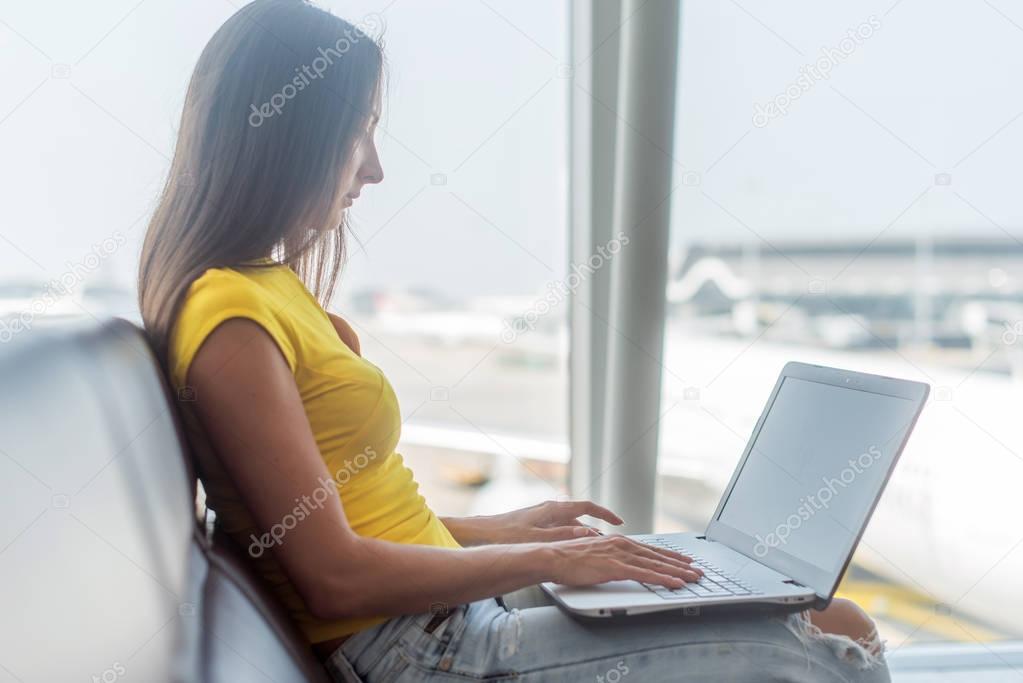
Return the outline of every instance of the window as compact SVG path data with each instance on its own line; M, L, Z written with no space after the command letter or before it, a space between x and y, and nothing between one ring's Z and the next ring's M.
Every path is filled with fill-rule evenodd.
M1023 473L1023 438L1017 417L1022 309L1023 209L1010 185L1023 137L1023 91L1008 85L1007 76L1023 64L1019 15L1006 3L971 5L905 2L836 7L805 2L767 7L746 3L686 3L683 9L671 266L660 453L659 525L663 528L704 528L785 361L798 360L930 382L932 396L841 588L879 618L890 647L927 640L983 641L1023 636L1015 613L1023 556L1019 541L1020 500L1013 485Z
M360 333L365 353L387 373L397 390L406 422L402 446L424 479L476 483L498 472L522 472L518 457L534 472L523 504L557 496L563 484L566 434L565 304L547 305L548 284L565 278L566 221L567 3L396 2L368 1L320 4L352 21L384 26L388 64L387 97L378 135L387 181L368 189L353 210L348 266L332 308L348 318ZM0 15L0 61L10 67L0 102L0 138L5 160L0 169L4 217L0 225L0 312L4 339L55 317L121 315L138 321L134 280L141 240L172 155L180 109L192 68L208 38L240 4L112 3L63 9L74 16L57 26L46 8L29 4L6 7Z
M384 15L390 74L387 107L379 136L388 180L366 192L365 209L357 207L351 260L336 307L353 315L366 350L394 383L404 411L403 447L425 457L441 451L416 473L425 477L442 467L458 481L473 482L501 473L522 484L506 493L525 505L556 496L562 491L567 445L566 302L547 295L566 273L567 81L561 69L568 48L566 3L472 3L454 2L398 4ZM474 505L509 506L506 496L479 496Z

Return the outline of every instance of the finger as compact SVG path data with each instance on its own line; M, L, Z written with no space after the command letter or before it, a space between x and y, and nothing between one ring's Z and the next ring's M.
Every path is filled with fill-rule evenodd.
M669 563L683 568L694 573L698 577L703 575L703 571L696 567L692 566L692 559L684 555L645 544L629 539L634 544L628 549L637 555L645 558Z
M609 539L605 542L616 551L618 559L631 563L644 563L657 562L663 572L664 567L671 567L671 573L682 576L691 581L698 581L702 573L683 560L657 553L656 549L623 536L617 536Z
M634 541L639 545L660 555L682 561L688 563L693 563L693 557L675 551L647 544L640 541Z
M598 531L589 527L583 526L563 526L544 529L537 530L535 535L538 541L550 542L595 536L600 536Z
M654 553L661 558L666 558L678 562L682 562L688 565L692 565L694 561L692 557L682 554L676 552L668 551L664 549L640 544L645 551Z
M675 589L684 587L685 583L682 579L645 568L628 565L623 565L621 579L629 579L645 583L662 586Z
M697 582L701 577L691 568L657 560L646 558L637 558L636 564L650 570L680 578L687 582Z
M693 558L687 555L663 548L647 544L630 537L616 534L611 538L620 538L631 547L642 548L646 550L671 559L688 563L693 563Z
M614 525L621 525L625 522L617 515L608 509L590 501L568 501L560 503L560 510L571 517L577 517L583 515L587 515L607 522Z
M593 531L594 535L601 536L606 535L601 530L597 528L580 521L581 520L576 519L566 523L567 526L580 527L584 527L589 529Z
M656 553L651 549L640 544L633 546L626 546L624 551L627 555L626 561L653 562L672 567L675 572L684 573L692 580L697 580L701 574L690 563Z

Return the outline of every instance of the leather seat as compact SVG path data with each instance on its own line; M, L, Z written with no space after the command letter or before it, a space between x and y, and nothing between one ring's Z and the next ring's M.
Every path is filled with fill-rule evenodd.
M0 348L0 584L4 614L0 624L0 681L138 680L147 682L328 681L328 677L293 624L231 548L210 539L197 521L195 500L196 482L173 405L161 374L141 331L126 321L38 327L24 332Z

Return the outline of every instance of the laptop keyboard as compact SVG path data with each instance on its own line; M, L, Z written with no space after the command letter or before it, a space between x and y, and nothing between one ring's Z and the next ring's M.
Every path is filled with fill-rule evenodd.
M692 566L702 570L704 574L696 583L688 583L678 590L643 582L643 585L663 599L677 601L733 596L752 596L761 594L761 591L756 590L743 581L727 575L715 565L706 561L694 553L662 538L645 539L646 544L674 551L693 558Z

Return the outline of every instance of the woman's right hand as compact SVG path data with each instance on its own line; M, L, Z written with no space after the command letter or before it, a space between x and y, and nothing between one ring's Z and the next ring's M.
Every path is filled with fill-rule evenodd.
M680 588L688 582L696 582L703 572L692 566L692 558L670 550L654 547L621 535L610 535L597 537L586 537L547 544L546 548L552 553L551 580L557 583L572 586L584 586L617 580L633 580L673 588Z

